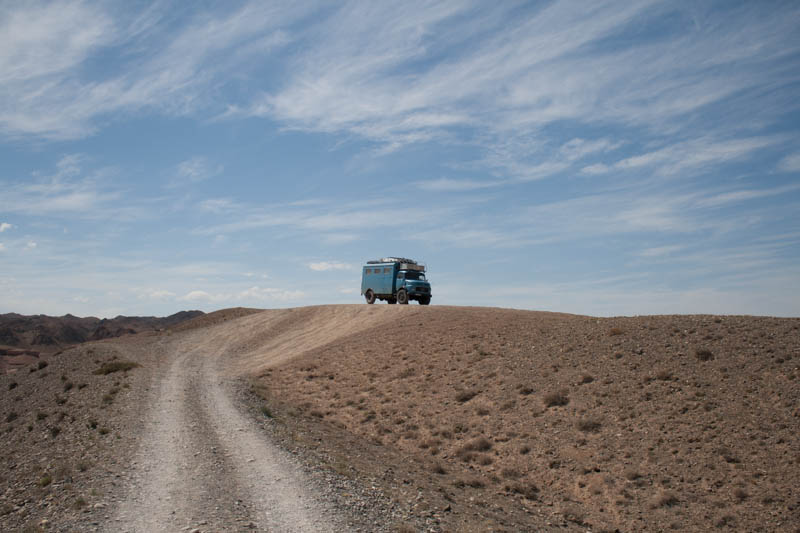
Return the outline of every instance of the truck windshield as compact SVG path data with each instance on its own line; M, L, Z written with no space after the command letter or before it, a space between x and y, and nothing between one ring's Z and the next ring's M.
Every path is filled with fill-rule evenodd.
M424 274L422 273L410 271L405 273L406 280L407 279L418 280L422 280L424 281L426 279Z

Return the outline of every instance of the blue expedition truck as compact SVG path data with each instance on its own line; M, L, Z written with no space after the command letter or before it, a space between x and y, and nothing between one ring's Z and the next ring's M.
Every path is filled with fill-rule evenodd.
M388 257L379 260L369 261L363 266L361 292L369 305L375 303L376 299L385 300L390 304L408 304L409 300L416 300L422 305L428 305L431 300L431 287L425 276L426 267L408 258Z

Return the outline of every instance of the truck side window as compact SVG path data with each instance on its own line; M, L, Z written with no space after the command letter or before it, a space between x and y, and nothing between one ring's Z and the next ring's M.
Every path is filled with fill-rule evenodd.
M405 274L401 273L397 275L398 279L404 279L404 275Z
M385 273L389 273L391 269L387 267L388 268L384 268L383 271Z

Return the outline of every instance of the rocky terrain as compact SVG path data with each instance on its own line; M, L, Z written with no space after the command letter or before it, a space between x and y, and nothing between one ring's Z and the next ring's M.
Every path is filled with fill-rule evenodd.
M182 311L167 317L134 317L118 316L112 319L101 319L94 317L77 317L69 314L61 317L54 317L43 315L28 316L11 313L0 315L0 373L10 372L35 362L40 357L46 357L75 345L90 341L94 341L168 328L204 314L200 311Z
M0 530L145 530L131 518L145 501L167 531L186 527L203 531L272 528L266 502L278 467L312 514L291 523L299 530L325 529L403 531L665 531L669 530L796 531L800 520L800 366L800 319L729 316L658 316L602 319L574 315L481 308L358 305L316 307L268 311L230 310L189 320L169 331L110 339L83 345L0 379L3 466L0 475ZM150 460L179 465L173 474ZM188 472L207 469L213 474L186 478Z

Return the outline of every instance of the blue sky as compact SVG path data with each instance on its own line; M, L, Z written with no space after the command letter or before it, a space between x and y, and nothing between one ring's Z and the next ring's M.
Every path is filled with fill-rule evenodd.
M5 2L0 5L0 312L91 315L169 314L184 308L210 310L233 306L275 307L359 302L360 262L387 255L412 257L428 263L435 304L500 306L599 315L694 313L800 316L800 6L795 2L274 2Z

